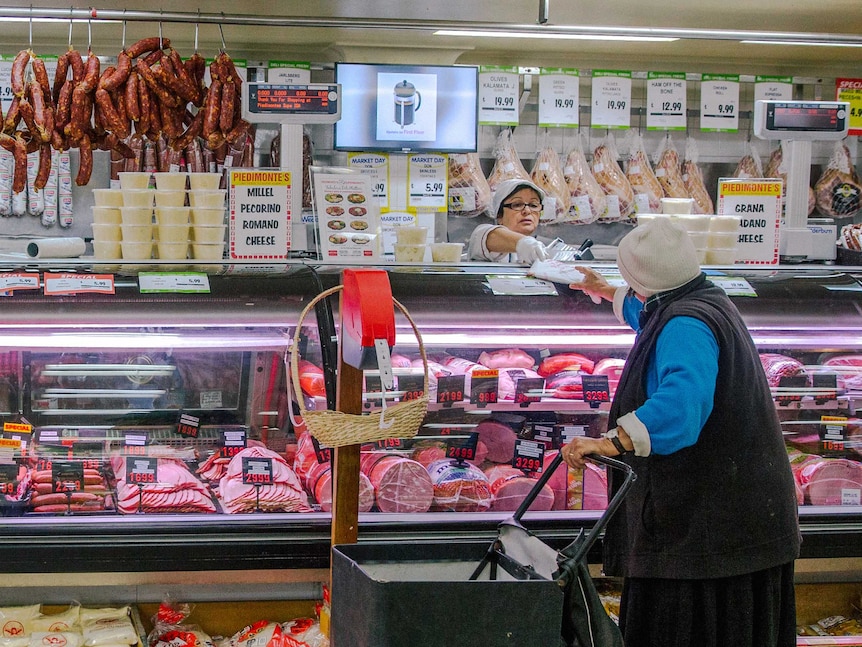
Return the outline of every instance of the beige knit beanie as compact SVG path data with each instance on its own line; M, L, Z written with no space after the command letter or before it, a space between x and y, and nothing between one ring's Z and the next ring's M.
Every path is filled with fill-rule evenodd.
M618 267L622 276L630 287L643 296L648 296L680 287L700 274L697 252L692 241L683 227L673 222L670 218L660 217L637 227L621 240L618 250Z

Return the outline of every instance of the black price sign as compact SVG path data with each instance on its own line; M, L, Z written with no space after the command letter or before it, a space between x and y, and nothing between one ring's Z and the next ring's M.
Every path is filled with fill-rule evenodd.
M147 447L149 443L148 435L145 431L137 430L124 430L124 453L128 456L145 456L147 453Z
M533 439L538 442L542 443L548 449L558 448L560 445L560 431L553 425L547 424L535 423L533 431Z
M84 491L84 465L82 462L58 461L54 460L51 465L53 492L58 492L62 493L80 491Z
M332 451L330 447L321 446L318 440L313 435L311 438L314 450L318 463L322 464L330 462L332 457Z
M126 470L125 483L133 485L143 486L158 483L158 461L157 457L148 457L128 456L126 459Z
M365 388L366 392L371 393L378 393L382 392L382 383L381 379L379 375L365 375Z
M376 441L376 447L379 449L400 449L404 447L403 439L397 438L390 438Z
M269 485L273 483L272 459L267 457L242 457L242 481L244 484L259 485Z
M471 404L475 404L482 407L492 404L496 404L498 400L499 376L499 372L496 368L486 370L476 370L472 371L470 400Z
M398 375L398 390L404 392L401 396L402 401L412 400L420 398L424 395L424 376L420 375Z
M794 402L800 402L804 391L808 385L808 378L803 375L796 375L794 376L784 376L779 379L778 392L776 400L779 405L786 406Z
M240 453L246 446L246 434L245 430L224 430L222 433L222 446L220 452L222 457L231 458Z
M524 407L528 406L531 403L538 402L542 399L540 395L533 395L534 393L544 391L545 380L541 378L527 378L525 377L515 380L515 391L514 402Z
M598 408L602 402L610 402L610 393L608 375L583 375L581 379L582 383L584 401L590 404L590 408Z
M460 461L474 460L476 456L476 450L478 442L478 433L472 432L465 438L451 438L446 439L447 450L446 457Z
M17 479L19 471L19 466L13 463L11 464L5 463L0 465L0 494L7 495L14 495L17 488Z
M812 377L812 384L814 391L814 395L815 403L819 404L823 404L833 400L837 400L837 374L815 373Z
M545 448L544 443L530 440L516 439L514 455L512 461L512 466L529 473L541 473L543 468L544 454Z
M189 414L181 413L176 432L180 435L192 438L197 438L199 432L200 418Z
M453 404L464 400L465 384L465 375L452 375L450 376L442 376L437 378L437 403L449 406Z

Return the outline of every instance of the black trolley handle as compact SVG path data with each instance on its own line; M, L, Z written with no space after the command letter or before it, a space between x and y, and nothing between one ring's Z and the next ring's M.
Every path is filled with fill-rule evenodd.
M634 471L628 464L616 459L594 454L589 454L584 457L593 462L603 464L610 468L619 470L625 473L625 478L600 519L596 523L591 534L598 536L622 502L624 498L636 477ZM531 490L514 513L510 519L519 522L563 460L561 451L543 472Z

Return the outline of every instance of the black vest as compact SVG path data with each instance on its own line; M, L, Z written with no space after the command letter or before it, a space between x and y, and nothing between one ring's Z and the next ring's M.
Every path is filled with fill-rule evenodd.
M774 404L756 348L735 306L721 289L699 278L674 293L662 296L644 319L642 329L628 358L611 407L608 428L616 426L616 418L633 411L645 401L645 370L659 333L673 316L690 316L707 324L719 342L718 372L712 412L694 445L669 455L625 456L638 477L619 510L609 523L604 542L604 566L607 575L656 578L701 579L739 575L790 562L798 556L800 540L794 482ZM615 490L613 473L610 490Z

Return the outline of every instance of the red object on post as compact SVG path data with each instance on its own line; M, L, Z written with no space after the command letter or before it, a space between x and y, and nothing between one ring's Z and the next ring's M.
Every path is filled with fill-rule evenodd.
M357 369L369 369L378 367L374 343L377 338L385 340L391 350L395 343L395 326L391 287L387 272L379 269L345 269L342 274L343 291L341 321L342 360Z

